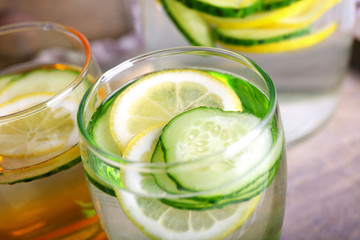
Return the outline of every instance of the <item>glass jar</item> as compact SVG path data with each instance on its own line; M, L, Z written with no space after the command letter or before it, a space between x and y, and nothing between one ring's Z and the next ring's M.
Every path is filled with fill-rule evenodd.
M241 0L238 7L231 6L227 8L211 5L211 1L205 1L210 4L195 4L202 1L193 0L185 1L164 0L162 1L142 1L142 22L143 34L147 51L150 51L166 47L189 45L189 37L193 44L204 44L192 40L200 39L203 32L210 31L209 36L214 38L206 42L214 42L214 46L226 48L244 54L254 60L271 76L278 91L280 108L282 115L287 143L291 144L311 134L325 123L334 111L338 101L348 65L353 38L353 31L355 19L355 0L322 0L278 1L278 5L269 1L250 1L254 5L241 6ZM176 10L179 6L183 11L190 11L187 16L176 19ZM240 12L241 7L248 11ZM240 17L233 17L236 12ZM189 25L191 30L185 30Z

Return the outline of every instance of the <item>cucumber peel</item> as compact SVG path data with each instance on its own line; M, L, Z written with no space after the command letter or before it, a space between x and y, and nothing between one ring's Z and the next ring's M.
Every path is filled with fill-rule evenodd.
M177 0L189 8L211 15L226 18L230 17L239 18L245 17L261 10L262 10L262 0L251 0L240 2L240 4L238 0L229 1L217 0L219 1L207 0Z
M301 49L312 46L328 38L331 34L335 32L338 26L336 22L333 22L317 30L308 34L294 38L276 42L270 42L270 43L254 45L250 46L246 46L231 44L219 42L220 45L229 49L236 51L240 51L258 53L277 53L282 52L293 51Z
M197 194L196 192L184 190L179 186L165 173L153 174L154 179L157 185L165 191L173 195L185 196L183 195L194 195L193 197L165 198L159 199L164 203L176 208L190 210L203 210L217 208L221 208L229 204L237 203L247 201L262 193L272 182L276 175L281 159L281 155L280 151L282 142L278 141L275 148L276 150L270 155L274 157L273 165L267 169L263 169L260 174L253 172L232 182L232 184L236 184L243 183L238 191L226 193L225 189L222 189L216 192L210 192L210 194ZM161 162L161 158L163 159L161 147L157 147L153 153L152 162L157 163ZM277 154L277 157L273 156ZM158 146L160 146L158 142Z
M206 21L210 23L214 26L218 28L219 27L225 29L233 29L252 28L264 26L269 25L278 21L286 17L292 16L301 12L305 9L313 4L313 0L300 0L302 1L297 1L293 3L288 6L274 9L267 11L260 11L242 18L226 18L209 15L210 14L201 13L201 15Z
M172 20L177 28L192 45L205 46L214 46L215 42L214 35L212 29L208 23L202 18L198 12L189 8L185 6L181 3L174 0L162 0L163 8L164 6L165 11Z
M234 45L253 46L251 45L265 44L274 42L278 42L294 38L305 35L310 33L311 26L306 27L296 28L279 28L275 29L271 28L256 28L250 29L252 28L240 29L226 29L216 28L217 37L217 41L225 43Z
M59 172L67 169L81 162L79 146L76 146L71 149L58 156L49 159L38 164L13 170L5 170L7 169L0 170L0 184L14 184L22 182L29 182L38 179L50 176Z
M300 0L263 0L263 4L262 9L263 11L267 11L279 8L288 6L292 4L297 1L302 1Z

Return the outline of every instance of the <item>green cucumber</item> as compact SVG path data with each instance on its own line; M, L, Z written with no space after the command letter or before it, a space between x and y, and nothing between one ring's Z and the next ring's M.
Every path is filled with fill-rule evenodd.
M262 9L263 11L267 11L279 8L288 6L297 1L301 1L299 0L263 0L263 4Z
M38 92L51 92L55 94L63 90L73 82L78 76L79 72L75 70L61 70L53 68L49 69L42 68L44 69L37 69L21 74L16 77L11 79L0 91L0 103L5 102L15 97L25 94L33 93ZM81 83L74 91L72 94L79 102L86 91L91 84L89 80L86 80Z
M233 193L234 194L227 195L226 199L231 199L239 201L241 200L244 201L248 200L262 192L271 184L276 175L281 159L282 155L280 155L276 162L271 166L269 170L260 175L255 179L247 185L242 188L241 191ZM222 200L222 198L218 198L216 199ZM251 176L246 176L249 177Z
M264 154L263 154L263 159L258 162L258 165L253 168L246 173L227 185L222 186L220 189L207 193L201 195L197 198L204 199L208 198L217 199L222 199L225 195L227 199L228 198L234 198L232 197L241 198L246 200L244 194L250 190L248 189L265 189L267 185L269 185L275 175L272 176L271 172L277 172L278 165L281 160L283 152L284 136L283 138L282 132L278 132L272 127L272 131L265 129L263 133L260 134L254 142L255 146L250 146L249 150L253 147L255 152L258 151L259 152L263 151L260 144L257 143L263 138L267 139L271 138L271 149ZM257 158L254 156L255 158L250 160L252 161ZM261 148L261 151L257 150ZM275 123L277 121L274 119Z
M183 189L180 189L181 187L177 185L177 183L172 180L166 172L162 173L159 173L153 174L153 179L154 177L155 182L160 188L169 193L174 194L180 195L183 194L187 194L192 193L188 191ZM163 163L165 162L164 155L162 148L162 146L161 141L158 141L151 158L151 162L156 164L159 163Z
M83 166L85 174L89 182L90 182L98 189L106 194L107 194L114 197L116 196L115 192L111 186L105 182L100 179L91 169L88 162L87 161L83 161Z
M220 195L219 198L237 197L243 194L252 191L257 189L255 188L263 188L262 185L268 185L267 182L271 183L272 179L274 175L270 178L272 170L276 172L278 163L279 163L279 159L276 159L276 161L270 169L269 171L265 171L262 173L260 173L258 177L254 176L254 180L249 183L243 185L240 191L227 193L226 195ZM153 175L155 182L160 188L169 193L177 195L193 194L197 192L195 192L184 189L180 186L169 177L167 173L157 173ZM152 156L151 163L164 163L164 156L163 151L161 145L161 141L158 141ZM212 196L210 197L206 197L206 193L203 195L197 195L192 198L195 199L208 201L215 202L216 197ZM240 178L239 181L243 181ZM237 180L233 181L236 182Z
M224 206L231 203L235 203L248 200L256 196L265 190L269 186L276 175L279 164L281 160L281 154L279 151L281 148L282 141L278 141L269 155L271 159L276 159L271 161L263 161L256 169L259 171L252 171L244 177L236 180L232 183L238 186L242 183L239 190L235 192L227 192L223 189L216 191L216 195L212 192L203 194L197 194L191 191L187 191L178 186L166 173L158 173L153 175L155 182L161 189L175 196L178 195L180 196L191 195L195 196L184 198L171 198L161 199L162 202L177 208L192 210L199 210L223 207ZM152 163L160 163L164 161L163 154L160 141L155 148L152 158ZM264 165L274 163L269 168ZM245 177L247 179L252 179L252 181L243 181ZM259 172L256 175L255 172Z
M121 177L120 169L109 164L101 159L98 155L94 153L90 150L88 150L84 158L83 163L84 167L90 182L102 191L110 195L115 196L113 190L114 187L123 188ZM107 105L103 105L107 111L102 115L98 118L94 125L89 125L90 134L98 145L105 148L109 153L120 156L120 151L116 144L112 138L110 133L108 121L108 114L111 110L111 106L113 101L112 101ZM91 173L95 171L97 175ZM112 156L107 156L110 158Z
M215 44L212 29L208 23L202 18L198 12L189 8L185 6L181 3L176 0L161 0L166 13L174 23L178 29L189 42L189 43L193 45L204 46L214 46Z
M252 115L236 112L228 112L218 109L204 107L200 107L183 113L174 118L164 127L163 132L160 137L163 147L165 162L174 166L167 169L169 177L176 183L178 188L194 192L209 192L203 195L209 198L227 195L237 192L262 174L270 169L272 165L276 162L277 156L266 157L272 145L272 137L270 129L263 130L255 139L246 139L252 135L246 135L259 124L260 120ZM244 152L237 152L244 147ZM248 141L252 141L248 147ZM240 177L243 181L237 181ZM228 151L221 151L226 148Z
M86 171L89 177L97 183L95 186L101 190L104 189L124 188L121 177L121 172L119 167L116 167L104 161L91 151L91 150L87 150L86 157L84 157L83 164L85 167L87 164L88 168L87 167ZM92 172L96 172L96 175L90 173ZM107 156L110 158L111 160L111 156Z
M231 196L225 196L221 198L201 198L196 197L184 198L168 198L160 199L163 203L176 208L188 210L205 210L217 208L222 208L229 204L244 202L249 200L255 197L264 192L264 191L272 182L277 173L278 167L280 163L280 158L269 172L263 175L250 184L241 191Z
M243 4L237 0L228 1L218 0L176 0L190 8L207 14L216 16L221 17L245 17L254 13L258 11L262 10L262 0L250 0Z
M9 82L13 79L19 76L19 74L8 74L0 76L0 90L1 92L1 88L2 90L8 83Z
M312 0L300 0L302 1L297 1L285 7L276 8L271 10L260 11L250 15L243 18L225 18L211 15L199 12L202 17L209 23L217 27L220 27L226 29L233 29L256 28L265 26L269 26L275 24L282 19L295 15L307 8L312 6L313 3Z
M76 146L71 149L59 155L37 164L13 170L7 170L5 169L0 171L0 184L14 184L24 182L28 182L50 176L55 174L61 171L68 169L81 162L80 154L79 150L79 146Z
M117 93L113 95L109 101L103 101L103 104L97 107L97 108L93 115L93 119L96 119L96 121L91 121L88 126L88 131L91 138L95 140L96 144L101 148L115 155L121 155L119 148L111 136L109 121L111 109L116 98L122 91L118 91Z
M217 28L216 31L217 41L225 43L235 45L249 46L261 44L265 44L275 42L277 42L294 38L305 35L310 33L311 28L309 25L308 27L294 28L281 28L277 29L269 28L261 28L229 29L225 29Z
M118 156L121 156L120 150L115 142L111 136L109 125L109 118L113 104L117 97L126 87L121 91L119 91L112 95L110 97L108 100L104 100L102 104L98 106L96 110L93 115L92 121L90 121L87 130L90 136L100 148L105 150L105 151ZM113 187L123 188L121 179L120 174L120 169L107 164L101 159L96 155L89 150L87 153L87 157L84 158L83 163L87 178L93 185L103 192L114 197L115 193ZM95 175L95 171L99 176Z

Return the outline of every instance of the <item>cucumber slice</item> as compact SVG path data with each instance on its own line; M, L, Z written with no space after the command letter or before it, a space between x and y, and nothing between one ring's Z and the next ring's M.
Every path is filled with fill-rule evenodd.
M185 6L181 3L174 0L162 0L162 3L166 12L170 18L174 23L178 29L184 36L189 42L189 43L193 45L206 46L215 46L214 39L212 30L209 24L201 18L197 11L191 9Z
M233 204L247 201L256 197L262 194L267 187L271 184L273 180L276 175L280 161L280 158L276 163L270 170L268 173L264 174L255 180L246 187L241 191L237 193L230 196L224 196L220 198L204 198L200 197L186 198L179 198L175 199L171 198L164 199L160 199L162 202L173 207L181 209L192 210L202 210L218 208L223 208L229 204Z
M8 83L9 82L13 79L19 76L19 74L6 74L8 75L4 75L0 76L0 90L1 92L1 88L2 90Z
M264 190L271 184L273 180L276 175L280 161L280 158L269 171L270 172L265 173L246 186L240 191L232 194L223 196L216 197L209 197L197 196L186 198L168 198L160 199L162 202L173 207L182 209L191 210L201 210L217 208L221 208L227 205L247 201L263 193Z
M283 152L284 141L283 132L278 132L276 127L272 131L266 129L261 133L257 137L252 145L247 149L245 153L249 154L251 150L254 150L253 154L254 154L252 161L259 157L260 161L259 160L258 165L249 170L246 174L242 175L228 184L220 187L216 190L209 193L206 193L198 197L199 199L210 198L218 200L223 198L224 195L227 198L237 198L238 200L242 199L245 200L251 198L254 194L246 197L243 195L251 189L257 189L254 195L258 194L261 189L265 189L267 185L269 185L273 179L274 175L272 176L271 172L274 171L276 173L279 163L281 160ZM258 149L261 145L261 142L264 140L271 143L271 149L265 153L260 155L264 156L261 160L259 156L255 155L260 153ZM268 140L271 138L273 140ZM269 184L264 184L267 182ZM259 149L263 150L262 148Z
M263 0L263 5L262 9L265 11L272 10L274 9L288 6L296 2L301 0Z
M261 44L249 46L236 45L223 43L219 42L220 45L227 48L231 50L243 52L262 53L278 53L282 52L293 51L305 48L310 47L326 39L335 32L338 26L336 22L332 22L322 28L312 31L308 34L296 38L284 40L283 41L264 44Z
M74 70L44 69L38 69L22 74L17 77L10 80L0 91L0 103L5 102L15 97L26 94L30 93L39 92L50 92L57 93L64 89L75 80L79 73L78 71ZM74 92L72 93L75 99L76 99L80 102L82 97L90 85L90 81L85 81L85 83L80 84Z
M101 148L115 155L121 155L119 148L112 137L110 130L109 122L111 111L111 109L116 98L122 91L118 91L109 101L104 101L105 104L99 106L94 113L92 118L93 120L89 123L88 127L88 131L91 138L93 138L96 143Z
M246 201L256 196L266 189L266 187L270 185L276 174L281 158L281 153L283 141L280 137L266 159L259 164L254 170L250 171L247 175L233 181L231 184L236 186L237 190L229 186L222 187L218 190L188 198L171 199L162 199L161 201L174 207L185 209L207 209L217 207L221 207L231 203L237 202ZM156 184L166 192L176 195L197 194L192 191L188 191L179 186L165 173L152 174ZM164 162L164 157L160 141L156 145L151 162L158 163ZM250 183L248 179L252 179Z
M246 201L257 195L265 190L272 182L276 175L282 157L281 153L272 166L267 170L260 174L257 172L262 172L260 171L252 171L248 176L247 174L246 178L255 178L252 182L248 183L239 191L228 195L224 198L219 197L214 199L214 200L221 201L224 199L232 200L237 201ZM242 182L242 179L238 180Z
M224 43L235 45L251 46L253 45L264 44L286 40L294 38L305 35L310 33L310 26L303 28L304 27L298 28L263 28L265 29L260 28L256 28L250 29L252 28L240 29L223 29L219 28L216 30L217 40Z
M270 150L272 142L272 138L270 130L265 130L247 147L248 141L242 138L259 124L260 120L254 116L238 112L227 112L219 109L200 107L183 113L174 118L164 127L163 132L160 137L163 147L165 162L173 164L188 162L187 166L173 167L168 169L168 175L179 187L196 192L211 191L218 188L223 189L207 193L206 197L222 196L236 192L251 182L264 172L260 165L264 161L268 171L276 160L272 157L268 160L266 156ZM255 170L251 178L246 177L254 168ZM235 181L241 177L245 179L242 181ZM227 147L227 151L218 152ZM224 191L224 186L227 186ZM192 160L200 159L196 161Z
M23 182L29 182L38 179L53 175L63 170L70 168L75 165L81 162L79 146L76 146L60 155L56 157L51 158L38 164L33 165L14 170L8 170L4 169L0 170L0 184L13 184Z
M90 151L89 150L84 158L83 163L87 178L93 185L103 192L111 196L115 196L114 187L123 188L120 173L120 169L107 164L101 159ZM113 104L117 96L123 91L119 91L112 95L109 100L104 100L102 105L98 106L98 107L94 113L92 118L88 125L87 130L90 136L100 148L114 155L121 156L120 150L113 139L110 132L109 123L109 118Z
M120 155L120 151L112 137L110 132L109 125L109 118L112 106L116 97L120 92L113 95L115 96L108 101L104 101L105 104L100 105L96 110L91 121L90 121L87 129L91 138L99 145L99 147L107 151L116 155ZM108 167L101 163L102 162L98 157L94 155L90 152L88 152L86 157L84 157L82 162L84 169L85 174L89 182L102 192L111 196L116 197L115 192L111 184L104 181L94 173L91 166L95 167L95 171L101 170L102 173L106 172L106 168L110 172L114 173L114 169L110 166ZM116 170L115 174L119 172ZM108 177L107 180L112 179Z
M83 162L84 168L89 181L96 187L103 192L111 196L115 196L114 187L123 188L121 177L120 169L116 167L109 165L97 156L90 151L87 151L87 156ZM109 130L108 117L111 107L109 107L105 113L97 120L90 134L98 145L112 154L120 156L120 151L116 144L112 138ZM96 175L91 172L96 172Z
M87 175L91 178L88 179L93 182L96 187L103 191L109 194L116 188L120 188L123 189L124 187L122 183L121 174L120 168L111 165L104 161L95 154L90 151L87 151L83 161L88 165L87 171ZM97 174L91 174L91 171L95 172ZM93 170L89 170L90 167ZM107 156L110 158L112 156ZM107 189L106 191L103 189Z
M87 161L83 161L83 166L85 174L89 182L90 182L97 188L103 192L111 196L116 197L115 191L113 189L110 185L103 181L97 176L94 174L90 167L88 162Z
M172 180L166 172L165 173L161 173L153 174L154 179L156 184L162 189L168 193L181 195L182 194L186 194L191 193L188 191L183 189L179 189L182 188L178 186L177 183ZM162 146L161 141L158 141L151 158L151 162L154 163L163 163L165 162L164 153L162 149Z
M216 16L221 17L232 17L236 18L241 17L245 17L261 10L262 8L262 0L248 0L244 1L234 0L227 0L229 1L219 0L177 0L185 5L190 8L207 14Z
M297 1L293 3L288 6L274 9L266 11L261 11L250 15L243 18L225 18L209 15L210 14L201 13L201 15L207 22L212 24L217 27L226 29L243 28L252 28L271 25L272 23L277 22L284 18L288 17L293 16L301 12L305 9L313 5L313 0L300 0L302 1Z

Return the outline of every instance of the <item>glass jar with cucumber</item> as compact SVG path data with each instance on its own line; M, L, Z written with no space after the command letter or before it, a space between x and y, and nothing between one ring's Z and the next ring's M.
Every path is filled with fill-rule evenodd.
M287 144L291 144L311 134L326 122L333 112L337 104L349 58L352 43L355 18L355 0L349 0L208 0L163 0L159 1L141 1L143 32L146 47L148 51L159 49L165 47L188 45L214 46L229 49L246 55L256 61L272 78L278 91L280 107L282 113Z

